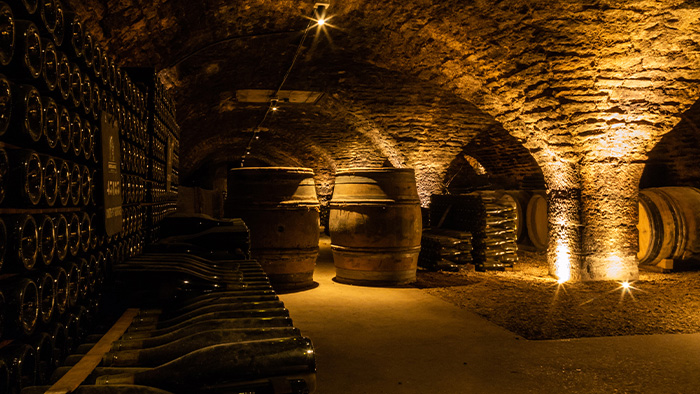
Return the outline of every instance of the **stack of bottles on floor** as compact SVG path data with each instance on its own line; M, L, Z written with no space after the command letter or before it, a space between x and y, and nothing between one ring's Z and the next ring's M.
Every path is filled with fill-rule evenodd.
M431 196L430 214L431 222L434 227L431 231L452 230L471 233L473 249L471 253L476 270L501 270L507 268L512 268L517 261L516 208L514 199L502 191L478 191L469 194L451 195L435 195Z
M196 254L208 258L216 258L219 253L228 258L232 256L237 259L249 259L251 244L249 229L242 219L238 218L220 219L215 219L205 214L199 214L195 213L189 214L174 213L165 216L159 224L158 242L149 244L147 251L166 253L171 252Z
M267 277L257 261L247 259L250 245L246 226L238 219L217 220L203 215L171 215L165 219L169 234L161 242L149 246L145 253L114 266L114 291L106 301L113 312L138 307L139 311L121 338L109 342L108 352L102 353L98 366L90 371L74 393L120 392L147 393L311 393L315 391L315 354L311 342L294 327L288 311L273 290ZM74 368L104 335L96 334L88 337L88 343L81 345L52 376L50 383L61 389L64 376L79 372L83 368ZM207 235L217 237L226 232L234 245L221 245L217 249ZM27 388L24 393L43 393L49 386Z
M258 267L257 261L249 260L250 252L250 238L247 226L239 219L215 219L203 214L186 215L178 214L170 214L163 219L159 242L150 244L146 248L144 253L117 264L113 268L114 275L119 284L115 289L126 306L143 304L145 299L157 304L166 302L173 297L182 297L188 295L227 289L231 284L237 290L243 275L235 269L242 264ZM267 288L267 276L261 273L259 278Z
M472 243L472 236L470 232L442 229L429 229L423 232L421 240L421 250L419 256L419 266L429 270L458 271L466 265L473 262L472 253L473 248Z

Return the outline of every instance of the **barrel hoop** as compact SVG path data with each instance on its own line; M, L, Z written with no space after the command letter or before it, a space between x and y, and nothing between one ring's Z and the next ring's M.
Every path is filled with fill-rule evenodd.
M357 199L359 200L341 200L331 201L329 205L332 208L341 208L351 206L375 206L379 207L394 206L417 206L418 200L395 200L383 199L363 200Z
M313 248L251 248L251 254L258 254L269 255L276 254L283 255L292 253L302 255L300 254L316 255L319 251L318 247Z
M674 229L674 237L675 241L669 256L670 258L681 257L685 249L686 237L685 231L686 225L684 216L680 206L676 204L674 199L662 190L657 190L660 197L665 200L665 201L671 209L673 215Z
M361 174L359 175L368 174L383 174L406 173L410 173L415 171L411 168L366 168L350 168L338 169L336 172L336 176L340 175Z
M365 254L370 253L374 254L385 253L394 253L399 252L412 253L419 252L421 248L420 246L392 247L373 248L369 247L361 248L363 247L348 247L337 245L331 244L331 250L346 253L352 253Z
M247 211L254 210L277 210L282 207L285 210L293 210L295 207L299 210L319 209L319 202L291 202L287 203L269 202L246 202L243 207L235 200L227 202L227 205L233 210Z
M414 282L416 278L416 269L393 271L359 270L353 270L344 268L336 267L336 276L334 280L341 283L373 285L373 286L406 284L407 283Z
M652 259L645 259L645 261L641 261L643 264L656 259L660 253L661 247L663 242L662 237L657 236L658 229L663 229L663 221L659 210L655 203L647 196L642 193L639 193L639 198L645 202L646 206L649 210L649 216L651 223L651 228L652 234L649 235L652 242L650 249L647 253L647 257ZM663 230L659 232L663 235Z
M259 172L272 173L276 172L286 174L284 173L301 174L308 174L313 175L313 169L309 168L299 167L242 167L240 168L233 168L228 171L231 172L239 172L244 173Z

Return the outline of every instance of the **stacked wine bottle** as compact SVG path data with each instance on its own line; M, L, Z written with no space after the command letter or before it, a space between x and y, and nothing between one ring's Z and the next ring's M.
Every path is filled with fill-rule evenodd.
M238 289L206 294L180 301L163 309L143 309L119 340L112 342L109 351L103 355L99 366L93 370L75 393L128 392L109 390L116 388L128 389L132 393L179 393L205 392L218 393L283 393L300 394L313 392L315 388L315 356L312 344L294 327L286 309L270 287L254 280L256 272L263 273L257 263L242 261L238 270L246 275L238 284ZM54 383L69 372L95 344L88 343L79 347L76 354L68 357L65 366L56 370L51 379ZM23 394L42 393L49 387L37 387ZM92 335L87 340L96 341L103 339L98 335Z
M129 68L128 72L132 75L137 86L148 92L147 99L147 104L149 116L146 127L148 142L144 157L147 178L144 190L145 212L145 219L144 228L147 243L157 242L161 222L166 215L175 211L179 181L179 151L180 129L176 121L174 98L171 92L167 90L154 73L152 69L142 68Z
M1 334L0 351L0 392L15 392L27 385L44 383L52 371L81 339L93 320L100 303L102 287L109 265L139 251L143 242L135 239L143 216L141 212L129 210L127 231L118 237L108 238L105 233L101 188L95 186L101 179L101 117L104 112L118 119L120 129L130 133L130 151L124 152L123 163L140 158L143 163L146 138L146 97L96 42L81 22L60 0L24 0L8 3L0 1L0 291ZM127 182L130 202L143 198L144 181L138 177L142 164L132 163L133 170Z
M514 199L502 191L479 191L468 194L452 195L431 195L430 217L436 228L470 232L472 236L472 257L477 270L502 270L506 268L512 268L517 261L516 208Z
M475 260L480 262L484 269L497 269L512 268L517 261L517 227L516 206L513 198L501 191L478 191L481 203L481 214L478 219L480 224L479 231L475 233L474 248L473 252Z
M149 246L149 252L114 265L114 291L107 299L114 311L138 307L140 311L132 321L128 329L118 340L109 334L88 336L89 343L81 345L52 376L50 383L61 385L61 377L83 369L71 369L102 340L112 348L102 355L101 362L77 388L76 393L130 392L135 393L185 393L198 392L227 393L231 392L308 394L315 390L315 358L313 346L293 325L288 312L275 294L265 273L255 260L246 260L250 246L248 229L239 218L219 220L203 215L171 215L164 221L163 242ZM29 388L24 394L43 393L49 386ZM224 232L229 242L222 242L216 238ZM201 257L202 253L217 258L213 260Z
M474 262L471 253L473 249L471 233L462 231L441 229L428 229L423 232L421 242L421 249L418 262L419 266L428 270L459 271L468 264Z

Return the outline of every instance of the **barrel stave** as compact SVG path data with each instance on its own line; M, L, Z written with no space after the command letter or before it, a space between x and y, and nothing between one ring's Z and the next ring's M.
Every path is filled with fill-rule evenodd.
M316 194L312 169L289 167L248 167L233 169L229 172L228 184L229 190L226 205L226 217L238 217L244 220L250 230L251 246L251 256L259 261L276 290L290 290L311 287L313 283L313 273L318 253L319 231L319 204Z
M331 202L329 223L331 239L331 245L336 271L336 281L343 283L377 286L403 285L415 281L418 255L420 248L422 221L420 205L415 182L415 176L412 169L383 169L362 169L340 170L336 175L335 188Z

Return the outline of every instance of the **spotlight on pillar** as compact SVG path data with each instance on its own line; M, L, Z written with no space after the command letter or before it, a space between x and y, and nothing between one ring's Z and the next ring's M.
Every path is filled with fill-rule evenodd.
M327 20L326 15L326 11L330 5L329 3L316 3L314 7L314 16L318 25L319 26L324 26Z
M571 278L571 270L570 251L569 247L565 243L560 240L557 243L555 254L555 270L554 274L557 278L559 284L569 281Z
M272 111L276 111L279 109L278 102L279 104L279 99L277 98L272 98L270 101L270 108Z

